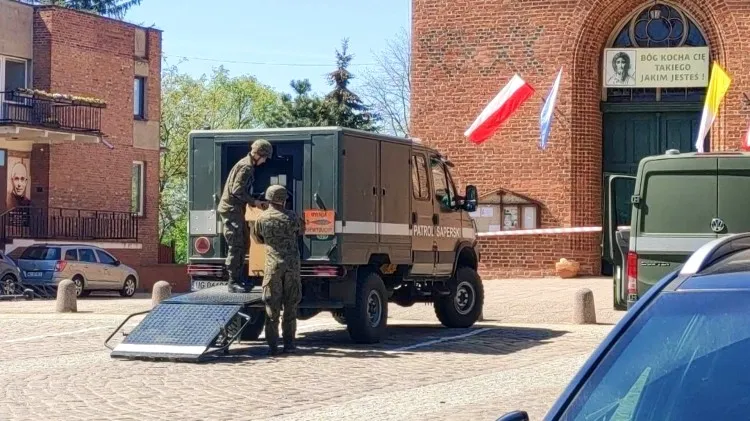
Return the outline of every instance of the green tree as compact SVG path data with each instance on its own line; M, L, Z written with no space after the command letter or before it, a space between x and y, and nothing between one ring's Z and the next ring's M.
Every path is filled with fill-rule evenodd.
M129 9L140 4L142 0L22 0L23 2L35 5L54 5L79 10L85 11L119 19L123 18Z
M350 80L354 77L348 69L353 56L347 53L348 40L344 40L342 51L337 51L337 69L328 75L329 82L334 88L331 92L322 97L313 93L311 84L308 79L300 80L293 80L290 85L295 95L282 94L278 107L273 111L268 121L270 127L305 127L338 126L346 127L369 131L377 131L376 123L379 118L373 113L369 109L356 94L349 89Z
M334 125L355 128L368 131L375 131L379 129L376 124L379 119L362 100L359 96L350 90L349 85L354 76L348 69L353 57L348 51L348 39L343 39L341 50L336 51L337 69L328 74L329 84L333 85L333 90L324 99L331 104L326 110L330 110L329 121Z
M308 79L302 80L293 80L290 84L295 96L286 93L281 95L278 105L271 113L271 117L269 120L269 126L274 127L316 127L329 125L328 118L332 111L325 111L325 108L330 104L326 104L324 99L311 93L312 87Z
M219 67L208 77L194 78L179 72L177 66L165 67L162 77L162 96L160 136L162 149L159 186L160 190L159 223L160 242L164 244L174 243L178 262L185 262L187 258L187 163L188 151L187 138L190 131L207 127L214 129L234 129L264 127L275 109L279 106L279 95L250 76L231 77L225 68Z

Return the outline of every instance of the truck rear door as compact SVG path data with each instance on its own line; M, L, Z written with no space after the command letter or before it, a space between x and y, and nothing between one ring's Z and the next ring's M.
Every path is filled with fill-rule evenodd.
M410 216L411 204L408 185L404 181L410 179L411 144L381 141L380 148L380 208L379 241L388 248L388 253L393 264L406 264L411 262L411 249L412 241L410 227Z
M188 170L188 189L189 233L188 254L189 258L221 258L220 252L222 244L218 225L219 219L216 214L216 207L221 195L221 183L213 177L221 161L217 159L217 152L220 151L220 146L216 144L213 136L209 135L191 136L189 143Z
M720 234L732 234L750 231L750 156L744 155L734 157L718 157L718 212L712 226Z
M626 309L627 287L625 267L626 258L623 254L627 255L627 249L621 249L615 237L619 227L628 227L628 232L631 224L631 212L632 208L631 199L634 193L635 177L626 175L606 175L607 187L605 191L604 216L602 243L603 260L611 265L614 286L614 308L619 309Z
M630 250L637 262L629 271L637 271L638 296L642 296L651 286L664 276L686 261L689 256L701 246L717 237L711 226L717 212L717 169L718 161L716 157L703 156L692 159L669 159L652 161L645 165L635 206L636 210L634 225L636 231L631 233L631 245Z

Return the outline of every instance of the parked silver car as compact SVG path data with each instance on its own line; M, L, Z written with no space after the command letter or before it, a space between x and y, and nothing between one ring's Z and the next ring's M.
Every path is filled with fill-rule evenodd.
M20 270L14 261L8 256L4 252L0 251L0 295L10 295L21 294L21 289L18 284L21 278Z
M58 285L63 279L70 279L76 284L77 296L87 296L93 291L101 290L118 291L122 297L132 297L139 285L138 273L132 268L123 264L116 258L106 251L98 247L86 244L33 244L25 250L19 258L17 264L20 269L22 281L26 284L33 285Z

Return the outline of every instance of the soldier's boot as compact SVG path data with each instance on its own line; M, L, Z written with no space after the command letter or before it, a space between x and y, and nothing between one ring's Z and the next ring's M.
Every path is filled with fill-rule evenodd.
M228 291L231 293L246 293L248 292L248 288L236 282L230 282L228 285Z
M296 345L295 344L294 338L284 338L283 352L286 353L294 353L297 349Z
M275 342L273 345L269 344L269 349L267 353L268 356L276 356L280 354L280 351L277 344Z
M230 246L228 255L225 261L226 272L228 278L228 282L227 286L230 293L240 293L249 292L249 289L244 286L240 281L241 277L242 259L238 256L243 256L242 247Z
M268 315L266 319L265 328L266 340L269 347L268 354L270 356L274 356L279 354L278 341L278 335L277 326Z
M291 353L295 352L297 348L295 344L296 324L296 320L292 320L291 322L286 322L284 327L283 334L283 340L284 344L283 349L285 353Z
M233 270L228 270L228 282L227 286L230 293L243 293L248 292L246 288L239 282L239 278L238 273L233 273Z
M228 290L228 292L233 293L243 293L247 292L246 288L239 284L238 282L230 280L227 286Z

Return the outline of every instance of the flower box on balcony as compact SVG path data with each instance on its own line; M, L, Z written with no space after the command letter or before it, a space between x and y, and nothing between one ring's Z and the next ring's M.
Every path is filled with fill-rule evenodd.
M95 98L82 97L71 95L56 93L51 93L41 90L35 90L23 88L18 88L15 95L17 95L29 98L42 99L53 101L59 103L88 106L96 108L106 108L106 102L102 100Z

